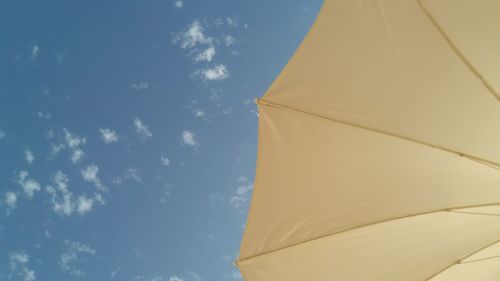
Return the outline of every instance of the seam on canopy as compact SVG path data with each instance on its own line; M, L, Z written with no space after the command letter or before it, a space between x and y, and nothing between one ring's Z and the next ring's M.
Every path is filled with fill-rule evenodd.
M425 7L421 0L417 0L419 5L425 14L438 31L442 36L451 48L460 59L475 76L480 79L480 80L485 86L492 95L500 102L500 95L495 89L481 74L467 59L460 51L458 48L444 31L431 14Z
M358 128L363 129L382 134L406 140L415 143L446 152L451 153L475 162L487 167L495 170L500 171L500 163L498 163L471 155L458 151L444 147L424 142L419 140L406 137L395 134L385 131L375 129L340 120L309 112L294 108L289 106L278 104L264 100L265 99L259 99L258 102L259 105L264 105L301 114L303 114L343 124Z

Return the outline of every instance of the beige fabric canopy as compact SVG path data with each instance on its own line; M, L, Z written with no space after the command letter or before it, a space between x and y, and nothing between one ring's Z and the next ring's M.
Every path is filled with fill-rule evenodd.
M298 50L258 104L260 109L258 161L253 197L237 264L247 281L371 281L467 281L500 280L500 0L326 0L314 25Z

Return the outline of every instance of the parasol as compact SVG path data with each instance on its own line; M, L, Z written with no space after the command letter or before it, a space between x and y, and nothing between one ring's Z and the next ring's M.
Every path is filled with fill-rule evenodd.
M369 280L392 281L466 281L500 280L500 0L326 0L309 34L258 104L260 113L258 158L253 196L237 265L247 281L364 281Z

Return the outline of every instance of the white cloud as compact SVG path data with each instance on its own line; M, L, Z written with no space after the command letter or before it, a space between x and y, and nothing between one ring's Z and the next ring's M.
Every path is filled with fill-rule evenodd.
M113 179L113 183L118 185L123 183L126 181L132 180L138 183L140 183L142 182L141 171L138 169L133 167L129 167L123 175L124 176L119 176Z
M145 81L147 82L141 82L132 84L131 87L136 90L138 91L143 90L141 91L145 91L149 89L149 82Z
M41 190L41 186L40 185L36 180L29 178L29 173L26 171L21 171L18 176L18 178L17 182L23 189L26 196L31 199L34 195L34 193Z
M148 126L143 123L139 118L135 118L133 122L134 124L135 129L137 133L141 138L146 139L152 137L152 134L149 129Z
M72 163L76 164L78 162L82 159L85 154L81 149L76 149L72 152L71 159Z
M53 116L51 114L46 112L38 111L37 114L38 117L42 119L49 119Z
M9 276L18 276L19 280L28 281L32 281L36 280L36 272L28 268L27 264L29 261L29 257L26 253L18 252L10 252L9 255L9 262L11 272Z
M171 164L169 159L166 157L165 157L162 155L160 159L161 159L161 162L163 166L167 166L167 167L171 165L169 164Z
M224 38L224 44L228 47L234 44L235 43L235 39L234 37L230 35L226 35Z
M102 191L106 191L107 189L101 182L100 178L98 176L99 167L94 164L92 164L87 166L84 170L81 170L81 174L84 179L85 180L93 184L97 189Z
M252 189L253 189L253 184L249 183L247 178L243 176L238 177L238 181L241 185L237 188L235 193L229 200L230 205L232 205L235 209L239 209L245 206L248 202L250 198Z
M198 144L196 140L196 136L194 132L187 130L182 131L181 142L184 145L195 146L199 145Z
M77 261L80 256L84 255L91 256L95 255L96 251L90 247L82 243L78 242L70 241L66 240L64 243L65 247L65 251L61 254L59 263L63 271L75 276L81 277L85 275L85 271L82 270L73 265Z
M0 140L6 137L6 133L2 130L0 128Z
M86 143L86 138L82 138L74 134L73 134L66 129L65 128L63 129L65 136L65 140L68 147L73 149L76 148L81 145Z
M119 267L116 269L111 271L110 278L110 279L114 279L115 276L120 272L122 268L120 267Z
M160 202L162 203L166 203L168 198L169 198L173 188L173 185L169 183L165 183L163 186L163 190L162 194L160 198Z
M197 54L194 59L195 62L200 62L204 61L211 62L216 53L215 49L212 45L211 47L209 47L203 51Z
M231 275L234 280L243 280L242 274L239 272L235 270L236 271L233 271Z
M169 281L183 281L185 280L177 276L173 276L169 278Z
M94 200L85 196L81 196L78 198L77 205L77 210L79 214L80 215L84 215L92 210L93 206Z
M182 8L184 5L183 0L177 0L175 1L174 2L174 6L177 8Z
M35 158L33 153L29 150L25 150L25 158L28 164L32 164Z
M36 59L38 57L40 50L40 49L38 45L34 45L32 48L31 57L32 60Z
M4 195L4 201L6 208L6 213L9 214L16 208L17 200L18 200L17 197L16 193L12 192L5 192Z
M118 137L115 131L114 131L110 129L107 128L103 129L99 129L102 138L105 143L108 144L119 141L118 140Z
M208 81L219 81L225 79L229 77L229 72L226 66L224 65L219 64L210 68L206 68L197 70L194 75L200 76L203 80Z
M189 49L194 47L198 45L213 45L214 38L205 36L203 27L199 21L195 20L188 28L188 29L178 34L174 37L174 43L180 42L180 47L184 49Z
M70 216L73 212L76 204L72 200L72 193L69 191L68 186L69 179L62 171L58 171L52 180L56 187L56 188L51 186L47 186L46 191L52 195L52 199L53 209L56 214L63 216Z
M201 275L200 277L197 273L191 271L188 273L190 277L190 280L195 281L202 281Z

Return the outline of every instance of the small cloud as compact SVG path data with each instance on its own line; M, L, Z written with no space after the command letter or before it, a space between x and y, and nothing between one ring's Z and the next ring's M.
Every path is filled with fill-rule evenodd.
M189 49L194 47L198 45L213 45L214 38L205 36L203 27L199 21L195 20L187 29L181 32L174 37L174 43L180 43L180 47L184 49Z
M131 167L129 167L126 171L123 176L120 176L113 179L113 183L119 185L127 181L133 180L134 181L138 183L141 183L142 181L141 172L139 169Z
M200 62L204 61L211 62L216 53L215 49L212 45L211 47L209 47L203 51L197 54L194 59L195 62Z
M162 194L160 198L160 202L162 203L166 203L168 198L169 198L173 188L173 185L169 183L165 183L163 186L163 189Z
M40 50L39 46L38 45L34 45L32 48L31 55L31 59L34 60L38 57Z
M69 178L62 171L58 171L52 179L55 186L55 188L52 186L47 186L46 189L47 192L52 195L52 199L53 211L57 214L61 216L69 216L74 212L75 204L72 199L73 195L68 188Z
M29 199L33 198L35 192L37 192L41 190L41 186L40 185L36 180L29 178L29 173L26 171L21 171L18 176L18 178L17 182L23 189L25 194Z
M4 200L3 200L6 207L6 211L7 215L11 214L12 212L16 207L17 201L18 200L17 197L16 193L12 192L5 192L4 195Z
M133 122L135 129L137 133L141 138L146 139L152 137L152 134L149 129L148 126L143 123L139 118L135 118Z
M65 128L63 129L65 136L65 140L68 147L73 149L77 147L86 143L86 138L82 138L74 134L73 134L66 129Z
M226 47L228 47L234 44L235 43L235 39L234 37L230 35L226 35L224 38L224 45L225 43Z
M76 267L74 264L82 255L92 256L95 255L96 251L87 245L83 244L83 243L66 240L64 241L65 251L61 254L59 263L63 271L75 276L80 277L85 276L86 272Z
M143 260L144 257L144 253L143 252L139 250L134 248L133 250L132 248L132 252L134 253L135 258L139 261Z
M58 65L62 65L66 60L67 56L67 54L60 52L56 52L55 55Z
M51 114L46 112L39 111L36 113L37 117L38 117L42 119L46 119L46 120L51 118L52 116Z
M36 274L34 270L29 269L27 265L29 261L29 257L26 253L20 252L11 252L9 255L9 264L10 268L9 281L12 276L18 276L19 280L26 281L36 281Z
M81 196L78 198L77 205L77 210L79 214L80 215L84 215L92 210L94 201L93 199L85 197L86 196Z
M200 69L195 72L195 75L201 77L203 80L208 81L218 81L223 80L229 77L229 72L226 66L224 65L219 64L209 68Z
M0 140L6 137L6 133L2 130L0 128Z
M77 163L84 157L85 153L80 149L76 149L72 152L71 159L72 163L75 164Z
M169 278L169 281L183 281L185 280L177 276L173 276Z
M240 209L247 205L248 202L251 196L251 192L253 188L253 185L249 182L247 178L243 176L238 177L238 182L241 184L237 188L235 193L229 200L230 205L234 208L236 209Z
M101 136L103 140L106 144L110 144L118 141L118 137L115 131L106 128L104 129L99 129Z
M167 166L167 167L171 165L169 164L171 164L169 159L166 157L165 157L162 155L160 159L163 166Z
M174 5L175 7L180 9L181 7L182 9L184 5L183 0L176 0L175 2L174 0Z
M236 271L233 271L231 275L232 279L237 280L243 280L242 274L239 272L235 270Z
M198 145L198 142L196 140L196 136L194 132L187 130L182 131L181 142L183 145L196 146Z
M28 164L32 164L35 159L34 154L29 150L25 150L25 159Z
M136 84L132 84L131 87L137 91L147 91L149 88L149 82L140 82Z
M81 170L81 174L84 180L94 184L95 188L102 191L106 191L107 189L101 182L100 178L98 176L99 167L94 164L92 164L87 166L84 170Z
M116 269L111 271L110 278L110 279L114 279L115 276L120 272L122 268L120 267L119 267Z

